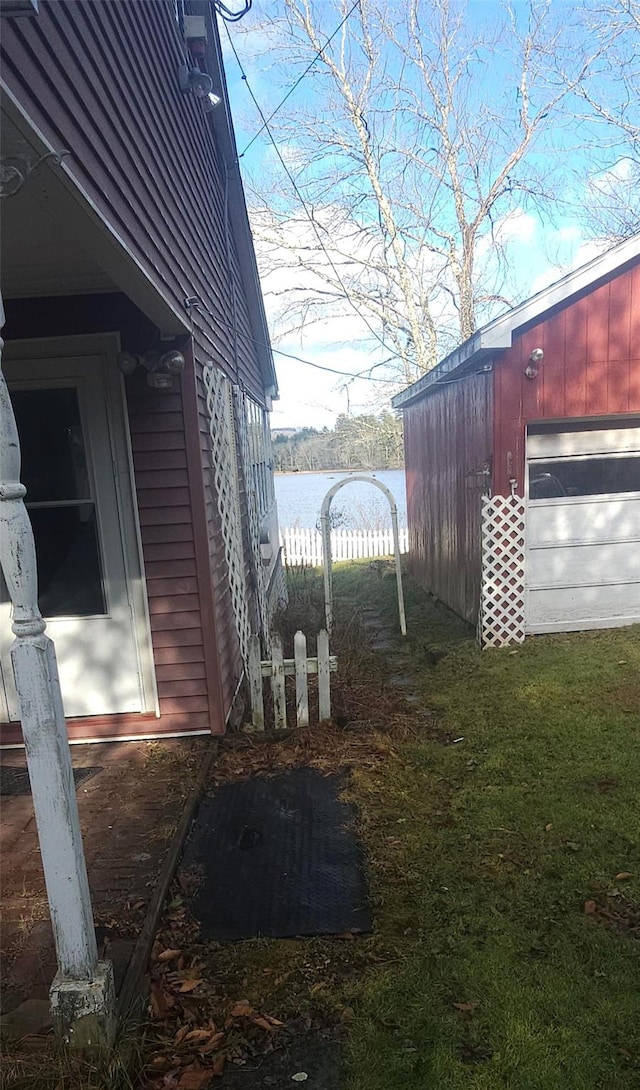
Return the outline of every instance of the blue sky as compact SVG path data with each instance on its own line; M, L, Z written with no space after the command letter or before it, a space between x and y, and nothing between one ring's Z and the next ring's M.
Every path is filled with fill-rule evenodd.
M510 264L509 298L517 302L559 278L569 269L590 259L598 250L580 223L578 207L581 192L576 188L575 171L602 173L605 166L616 161L616 153L603 150L598 162L589 163L580 147L587 136L593 143L594 131L580 131L577 123L570 118L542 143L531 164L538 169L558 168L565 159L572 169L558 172L561 200L551 221L543 219L531 202L517 206L498 224ZM345 387L345 380L275 354L281 397L274 405L273 426L331 426L339 412L358 412L388 405L389 386L357 380ZM278 322L278 299L272 298L274 272L265 277L265 300L271 323L274 347L303 357L315 363L352 373L382 358L367 341L367 333L355 314L304 329L301 333L282 335L282 322ZM296 79L301 68L282 62L271 38L273 33L268 24L280 9L279 0L256 0L240 26L229 28L252 90L267 117ZM262 125L227 39L225 29L220 28L238 150L242 153ZM240 160L248 189L255 178L267 179L272 187L274 208L281 194L288 199L292 187L264 131ZM515 98L508 58L500 47L492 57L491 72L485 73L485 95L503 96L505 109L511 109ZM318 64L296 89L287 103L287 113L293 108L312 114L316 106L318 81L324 77ZM467 11L472 25L489 32L499 21L500 5L492 0L472 0ZM279 137L279 147L299 180L305 177L294 137ZM316 6L329 34L340 17L330 0ZM280 301L287 296L287 273L281 273L276 280ZM561 15L574 9L564 0L556 0L555 5ZM516 4L517 20L527 18L528 5ZM258 245L258 259L267 273L265 256ZM483 69L478 65L478 87L482 86ZM482 110L482 99L473 108ZM292 278L291 290L298 285Z

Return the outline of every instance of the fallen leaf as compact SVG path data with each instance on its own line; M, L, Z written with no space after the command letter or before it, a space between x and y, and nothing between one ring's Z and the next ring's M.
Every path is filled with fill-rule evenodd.
M187 993L191 992L201 984L203 983L203 979L190 979L192 980L187 980L182 983L179 989L180 993Z
M473 1001L469 1001L471 1002L453 1003L454 1008L463 1013L473 1014L478 1007L478 1003Z
M224 1038L224 1032L218 1032L213 1034L210 1040L208 1040L206 1044L198 1050L203 1056L215 1050Z
M308 1074L305 1072L298 1072L291 1077L292 1081L301 1082L308 1080Z
M215 1077L219 1077L223 1075L225 1064L225 1056L219 1056L213 1063L211 1069L211 1075Z
M235 1004L229 1012L229 1016L233 1018L244 1017L249 1017L255 1013L253 1009L248 1002L241 1001Z
M615 877L615 881L620 881L629 879L633 877L632 873L627 871L623 871L618 873Z
M180 1027L177 1032L174 1038L174 1044L176 1045L180 1044L183 1040L189 1036L189 1024Z
M590 915L597 915L597 903L592 900L587 900L584 904L584 910L585 914Z
M157 961L164 963L176 959L180 956L181 951L177 949L166 949L160 953L157 957Z
M194 1029L189 1031L187 1026L187 1031L183 1038L187 1041L200 1042L209 1041L211 1034L210 1029Z
M275 1028L275 1026L262 1016L257 1015L252 1018L253 1023L263 1029L267 1031L273 1031Z
M566 842L566 847L572 851L576 852L580 851L581 845L577 842L570 842Z
M553 828L553 823L549 822L545 827L545 831L551 831Z

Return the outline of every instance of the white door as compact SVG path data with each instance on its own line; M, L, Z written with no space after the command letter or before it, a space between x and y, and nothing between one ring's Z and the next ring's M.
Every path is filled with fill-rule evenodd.
M56 647L65 713L71 717L144 711L145 698L116 478L117 459L110 427L106 362L103 355L7 360L4 366L20 434L23 482L27 489L26 502L34 531L38 569L40 607ZM9 596L4 585L0 619L0 658L9 719L20 719L9 655L11 637Z
M640 622L640 420L623 421L532 426L527 440L526 595L526 631L533 633L612 627Z

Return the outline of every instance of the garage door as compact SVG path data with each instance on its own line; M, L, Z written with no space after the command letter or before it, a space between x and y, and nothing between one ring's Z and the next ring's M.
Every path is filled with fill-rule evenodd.
M611 627L640 622L640 419L624 422L530 427L527 444L526 595L526 631L532 633Z

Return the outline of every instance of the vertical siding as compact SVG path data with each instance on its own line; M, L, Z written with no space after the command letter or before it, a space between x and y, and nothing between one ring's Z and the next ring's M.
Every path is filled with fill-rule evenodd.
M468 377L434 390L405 409L404 416L410 568L417 580L456 612L472 623L477 617L480 581L480 502L483 489L488 487L488 478L477 471L490 466L491 448L492 395L491 376L486 374Z
M509 494L509 476L516 478L519 492L524 486L526 424L533 421L635 413L640 412L640 261L561 307L557 308L515 337L513 347L497 358L495 370L494 469L494 493ZM536 380L528 380L524 374L532 349L540 347L545 352Z

